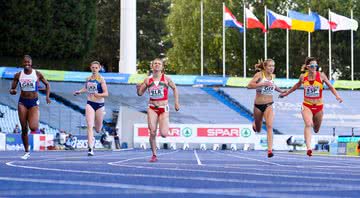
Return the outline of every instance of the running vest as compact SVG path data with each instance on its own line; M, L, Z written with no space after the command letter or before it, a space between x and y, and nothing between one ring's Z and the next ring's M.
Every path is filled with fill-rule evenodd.
M88 93L90 94L99 93L103 93L103 90L101 86L101 77L97 77L96 79L88 79L86 83L86 88Z
M160 80L161 81L154 81L154 79L152 75L149 79L149 81L148 90L150 98L150 101L159 101L168 100L168 87L166 83L165 75L163 73Z
M260 82L270 82L274 85L272 86L265 86L259 87L257 88L257 92L258 92L264 95L273 95L275 87L273 79L273 75L271 79L272 80L267 80L265 76L264 72L262 72L262 78Z
M19 82L21 90L27 92L31 92L38 91L38 78L36 74L36 70L34 69L32 69L32 71L30 75L25 74L24 70L21 71L19 79Z
M306 72L304 76L303 84L304 90L304 99L320 99L322 98L323 84L321 80L320 73L321 72L316 72L315 77L316 75L315 80L310 81L308 78L308 72Z

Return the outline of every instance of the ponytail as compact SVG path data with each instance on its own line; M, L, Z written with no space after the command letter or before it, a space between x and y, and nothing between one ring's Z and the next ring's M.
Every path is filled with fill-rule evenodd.
M267 66L269 62L274 62L274 60L272 59L266 59L264 62L261 58L256 65L255 63L255 71L257 71L257 72L265 70L265 66Z

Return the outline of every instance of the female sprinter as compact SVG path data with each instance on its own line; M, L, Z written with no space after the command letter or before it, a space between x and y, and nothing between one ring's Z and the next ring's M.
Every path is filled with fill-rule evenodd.
M30 157L28 137L28 126L32 132L35 133L39 130L39 108L38 91L39 79L46 87L46 101L48 105L52 102L49 97L50 93L50 86L48 82L40 72L32 68L32 59L29 55L25 55L23 59L23 70L15 74L11 87L10 92L11 95L16 95L17 91L16 90L18 82L21 89L20 97L18 103L18 114L21 126L21 136L25 151L25 154L21 158L25 160Z
M149 140L152 152L152 156L150 162L157 162L156 147L156 137L157 127L159 124L159 130L162 137L166 137L168 133L169 129L169 116L168 93L168 87L172 88L174 94L175 100L175 110L179 111L180 108L179 101L178 91L174 82L169 77L164 74L164 68L163 61L158 58L152 61L151 67L152 71L152 75L144 79L143 83L137 85L137 92L138 96L142 96L147 89L150 97L147 113L148 127L150 132L150 136Z
M102 127L105 108L104 103L104 98L108 96L108 91L106 83L103 77L99 73L101 66L98 61L93 61L90 65L90 70L91 68L92 75L87 78L85 85L82 89L74 92L74 95L78 95L82 93L87 92L87 102L85 110L86 121L87 123L88 145L88 156L94 156L95 137L94 139L93 126L98 134L101 131Z
M343 102L342 98L341 98L324 73L318 71L318 61L313 57L307 57L305 60L305 64L302 69L305 73L300 75L299 80L293 87L284 93L280 94L280 97L284 97L288 95L297 89L302 85L304 89L304 100L302 105L302 109L301 113L305 124L304 130L304 134L307 150L307 154L309 157L312 156L311 143L312 134L310 129L313 128L314 132L317 133L319 132L323 117L323 98L322 94L324 81L329 88L339 102Z
M275 68L275 63L273 59L268 59L264 61L258 61L260 62L254 66L259 72L256 73L253 78L249 83L247 87L250 89L256 89L256 93L254 105L254 117L253 130L256 132L260 132L261 130L263 118L265 118L267 133L268 155L269 158L273 157L272 144L273 146L273 122L274 116L272 104L274 103L273 98L274 90L280 92L284 92L274 84L274 77L273 73Z

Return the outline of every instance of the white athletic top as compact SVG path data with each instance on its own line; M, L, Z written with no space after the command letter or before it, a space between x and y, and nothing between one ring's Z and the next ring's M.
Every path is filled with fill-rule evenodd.
M27 91L29 92L38 91L38 78L36 74L36 70L34 69L32 69L32 73L28 75L24 73L24 70L21 71L19 79L19 83L22 91Z
M273 95L275 87L273 79L273 78L272 76L271 80L267 80L265 76L264 72L262 72L262 78L260 82L270 82L274 85L272 86L264 86L257 88L257 92L259 92L264 95Z

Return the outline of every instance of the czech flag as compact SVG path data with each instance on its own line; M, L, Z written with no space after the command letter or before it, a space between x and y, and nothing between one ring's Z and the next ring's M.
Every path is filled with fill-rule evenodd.
M259 28L262 29L263 32L266 32L266 30L263 24L264 23L261 23L258 19L249 9L245 8L246 20L246 27L249 29L255 28Z
M224 15L225 27L227 27L238 28L240 32L243 32L244 28L242 23L241 25L240 21L239 23L236 18L226 6L225 7L225 11Z
M277 28L284 29L290 29L292 25L292 22L290 18L282 15L280 15L268 9L267 12L268 23L268 27L271 29Z
M330 24L328 20L315 12L311 12L310 16L311 14L314 17L315 21L315 30L329 30L330 28Z
M315 19L312 15L304 14L291 10L289 10L288 15L292 20L291 30L305 31L310 32L314 32L315 28Z
M332 31L350 30L352 30L356 31L358 28L358 23L356 20L348 18L344 16L336 14L337 13L330 12L330 22Z

